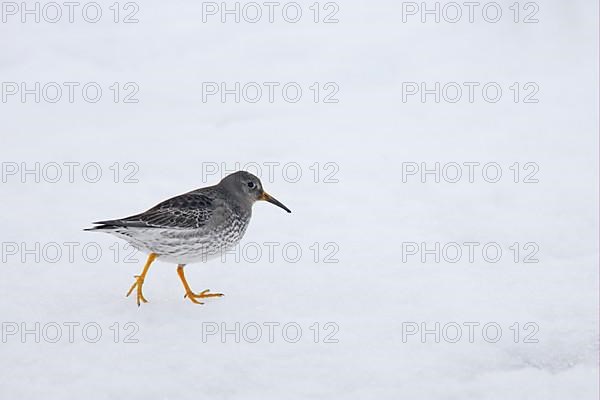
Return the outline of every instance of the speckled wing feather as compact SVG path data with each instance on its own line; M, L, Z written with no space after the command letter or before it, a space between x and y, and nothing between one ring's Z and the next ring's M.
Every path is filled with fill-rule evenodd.
M101 221L96 224L104 225L96 228L124 227L141 228L195 229L203 228L207 224L209 220L222 217L222 212L216 212L222 202L209 194L202 194L195 192L191 192L167 200L159 204L143 213L122 219L117 220Z

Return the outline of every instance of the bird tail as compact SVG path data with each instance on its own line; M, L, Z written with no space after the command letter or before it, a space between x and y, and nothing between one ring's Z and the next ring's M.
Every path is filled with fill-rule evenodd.
M123 226L122 224L118 224L116 219L115 221L102 221L94 222L92 223L97 225L90 228L85 228L84 231L107 231L116 229Z

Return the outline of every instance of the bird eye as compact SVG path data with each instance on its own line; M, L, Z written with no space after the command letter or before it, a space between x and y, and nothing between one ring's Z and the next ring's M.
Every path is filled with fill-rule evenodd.
M252 189L256 187L255 186L254 182L251 181L247 183L247 186Z

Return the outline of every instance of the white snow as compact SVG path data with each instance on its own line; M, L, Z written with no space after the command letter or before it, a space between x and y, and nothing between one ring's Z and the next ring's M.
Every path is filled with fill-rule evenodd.
M2 258L0 285L0 399L62 398L259 399L281 398L544 399L597 399L598 391L598 3L587 0L538 2L537 24L513 23L512 1L499 1L504 14L498 23L486 23L478 12L475 23L420 22L419 14L402 23L402 1L340 1L336 24L313 23L312 1L299 1L304 15L298 24L287 23L277 13L275 23L221 23L217 14L202 23L202 1L139 2L138 24L112 23L111 1L100 1L104 16L96 25L82 20L79 9L74 23L20 22L17 14L0 23L0 81L18 83L81 82L74 102L20 101L18 94L0 103L2 123L0 215ZM158 262L151 268L143 290L150 302L139 307L124 295L145 262L139 253L130 261L123 243L108 235L83 231L92 221L122 217L142 211L171 196L219 181L224 165L233 171L236 162L261 164L264 187L293 211L291 215L267 203L256 204L252 221L244 239L246 256L187 266L186 273L192 289L224 292L226 296L197 307L185 299L174 265ZM304 89L301 101L289 104L278 95L274 102L220 102L218 95L202 102L202 83L296 82ZM478 95L474 102L419 101L418 95L402 101L403 82L442 82L497 82L504 91L500 102L488 103ZM419 164L480 162L474 182L420 182L420 174L403 179L402 165L412 162ZM456 263L403 255L403 242L420 244L480 242L471 264L464 246L462 258ZM339 86L338 104L314 103L310 86L319 81L321 97L331 92L322 85L332 81ZM139 85L138 104L113 103L112 83L120 82L120 98L131 91L122 86L128 81ZM538 103L513 103L513 82L520 84L520 100L531 91L522 86L531 81L539 86ZM79 88L87 82L97 82L104 91L99 103L84 102ZM481 165L493 162L500 164L503 175L497 184L482 180ZM103 175L97 183L85 182L80 168L91 161L99 164ZM480 252L485 243L498 243L503 255L498 263L485 262ZM295 242L303 254L296 263L285 260L281 247ZM407 335L407 328L433 329L438 322L443 337ZM524 183L527 162L536 163L538 183ZM293 169L283 178L282 165L299 164L303 176L295 184ZM22 170L39 164L40 182ZM78 162L72 184L64 162ZM487 342L496 326L503 330L497 343ZM538 263L522 262L534 248L525 243L533 243ZM513 183L512 164L520 163L519 183ZM270 180L266 163L281 163ZM64 174L57 184L49 182L56 168ZM250 262L257 243L263 253L257 262ZM520 244L519 263L512 259L514 242ZM132 170L139 183L122 183ZM103 253L97 262L88 261L98 247ZM279 242L270 261L268 242ZM297 343L291 342L298 326L303 331ZM463 337L450 344L458 325ZM333 170L338 183L323 182ZM92 344L97 326L103 330L97 342ZM338 263L322 262L331 252ZM470 342L468 323L477 324ZM258 326L263 335L252 344ZM320 247L316 263L313 243ZM86 258L81 248L90 242ZM482 326L492 326L484 338ZM217 174L206 176L216 164Z

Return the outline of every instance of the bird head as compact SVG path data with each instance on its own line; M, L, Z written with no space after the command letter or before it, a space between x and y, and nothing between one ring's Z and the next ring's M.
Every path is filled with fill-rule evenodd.
M219 184L227 190L251 204L257 201L267 201L283 209L289 213L292 211L272 196L265 192L259 178L248 172L244 171L238 171L223 178Z

